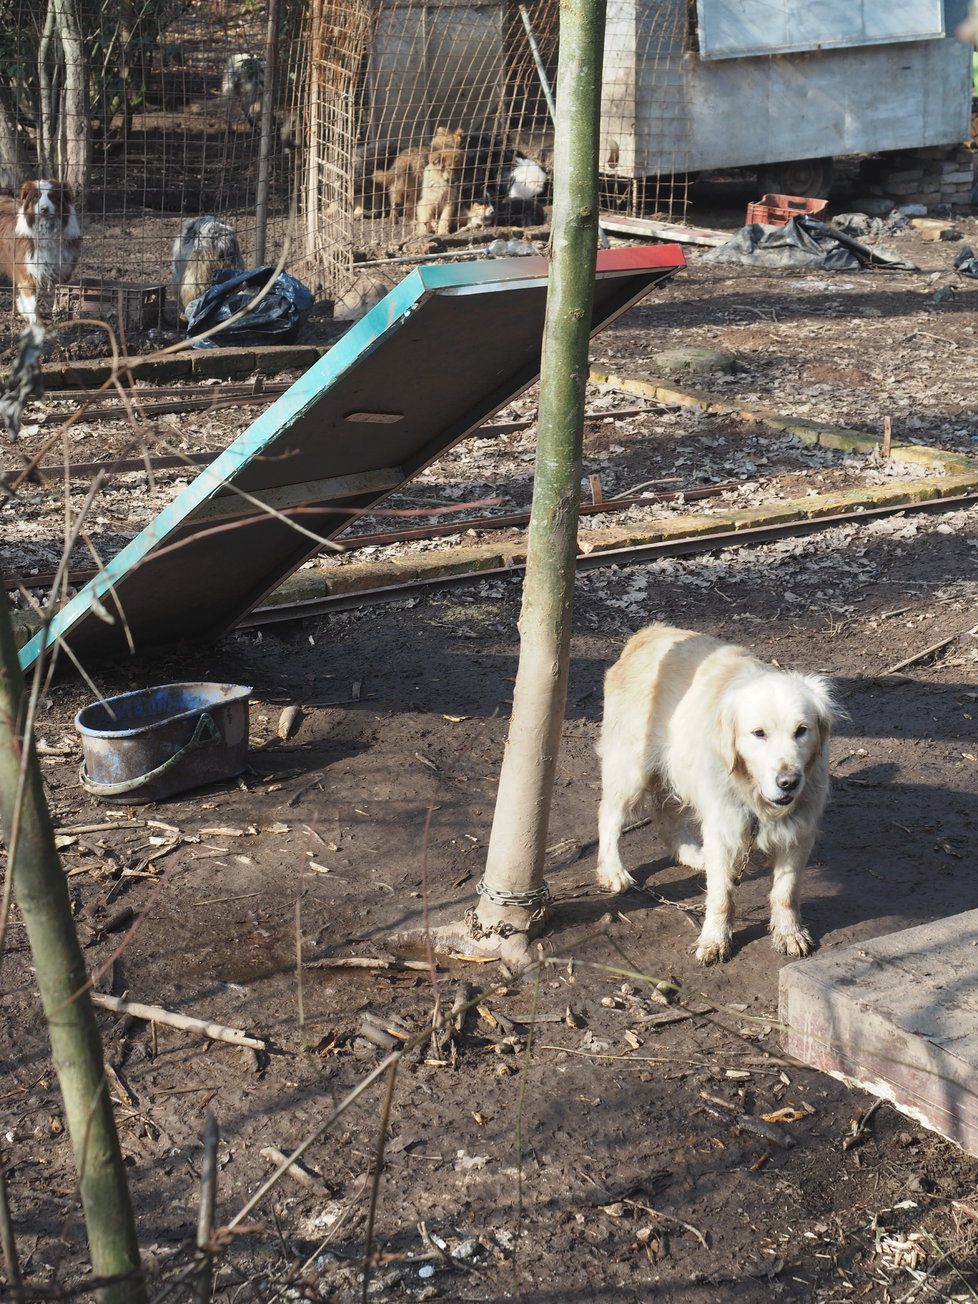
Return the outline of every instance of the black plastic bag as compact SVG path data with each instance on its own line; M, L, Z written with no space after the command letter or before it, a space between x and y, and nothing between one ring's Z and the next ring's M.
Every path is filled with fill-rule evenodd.
M905 270L916 270L915 265L891 251L881 248L871 249L839 230L808 216L793 217L785 226L772 226L755 223L745 226L723 245L709 251L704 257L705 262L730 262L763 267L786 269L818 268L831 271L853 272L865 267L873 266Z
M314 297L310 290L294 277L282 271L264 298L247 314L211 338L197 342L193 348L206 348L232 345L293 342L314 303ZM199 334L228 319L250 303L275 271L272 266L241 271L225 269L216 273L214 281L205 293L186 306L187 335Z

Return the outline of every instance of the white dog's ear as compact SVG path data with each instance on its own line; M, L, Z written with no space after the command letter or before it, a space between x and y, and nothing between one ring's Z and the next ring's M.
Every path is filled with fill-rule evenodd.
M731 696L729 692L720 699L717 717L717 746L722 761L729 772L733 773L740 762L737 746L736 717Z
M820 750L826 746L832 734L834 726L844 715L835 699L830 681L825 676L814 674L805 674L803 678L815 708L819 736Z

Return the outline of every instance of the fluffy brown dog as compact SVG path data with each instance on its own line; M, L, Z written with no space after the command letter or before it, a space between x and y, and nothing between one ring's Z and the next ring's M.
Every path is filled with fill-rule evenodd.
M448 235L457 224L460 205L460 190L461 176L466 160L466 151L458 145L447 145L432 149L422 175L421 191L417 206L417 234L434 233L441 235Z
M434 154L444 149L459 149L463 134L460 129L453 130L442 127L436 130L428 147L414 147L403 151L396 156L390 168L375 171L373 175L376 183L387 190L391 214L409 221L415 218L422 193L424 170Z

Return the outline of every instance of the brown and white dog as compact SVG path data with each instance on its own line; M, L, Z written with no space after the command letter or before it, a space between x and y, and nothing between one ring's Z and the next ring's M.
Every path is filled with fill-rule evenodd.
M18 198L0 196L0 274L8 278L14 287L17 311L32 325L38 323L37 300L38 294L68 280L74 271L80 254L81 232L71 190L67 185L52 179L25 181Z

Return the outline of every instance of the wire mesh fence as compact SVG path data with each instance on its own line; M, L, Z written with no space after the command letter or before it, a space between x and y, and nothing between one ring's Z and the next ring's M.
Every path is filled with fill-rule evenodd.
M25 181L56 177L70 186L82 233L79 257L56 295L55 311L69 315L99 315L99 307L111 311L121 288L132 323L142 304L147 325L158 311L172 275L173 242L188 219L212 213L234 228L244 261L255 259L265 59L269 37L266 4L231 0L147 0L109 4L106 0L3 0L0 6L0 188L11 196L0 211L0 256L7 281L28 262L28 255L13 248L14 239L29 238L38 249L57 244L58 233L25 218L19 192ZM294 94L287 56L277 86L267 88L274 105L265 207L273 220L288 212L295 141L289 127L289 103ZM281 15L275 43L288 53L298 28L298 16L287 8Z
M55 315L112 317L131 333L161 323L164 297L179 310L219 266L275 261L291 224L290 268L321 295L341 302L363 280L363 263L382 266L388 282L406 269L390 260L484 240L485 233L545 234L553 156L553 100L558 48L558 0L161 0L0 0L0 192L0 269L10 279L27 256L13 247L23 219L18 192L25 180L56 177L71 186L83 236L76 258L61 257L41 290L61 282L52 300ZM613 0L609 8L600 166L603 204L620 212L681 214L689 196L682 149L681 65L690 44L687 0ZM10 326L19 326L18 296L7 291ZM48 215L48 246L65 235Z
M369 295L377 275L356 277L359 264L384 265L391 280L399 273L396 257L460 245L481 241L485 233L517 229L539 236L545 232L552 167L559 8L557 0L480 2L470 0L317 0L309 22L310 75L305 86L305 254L308 276L337 297L356 283ZM600 162L602 204L635 217L653 212L673 217L684 215L690 194L682 127L682 63L692 42L687 0L613 0L608 13Z

